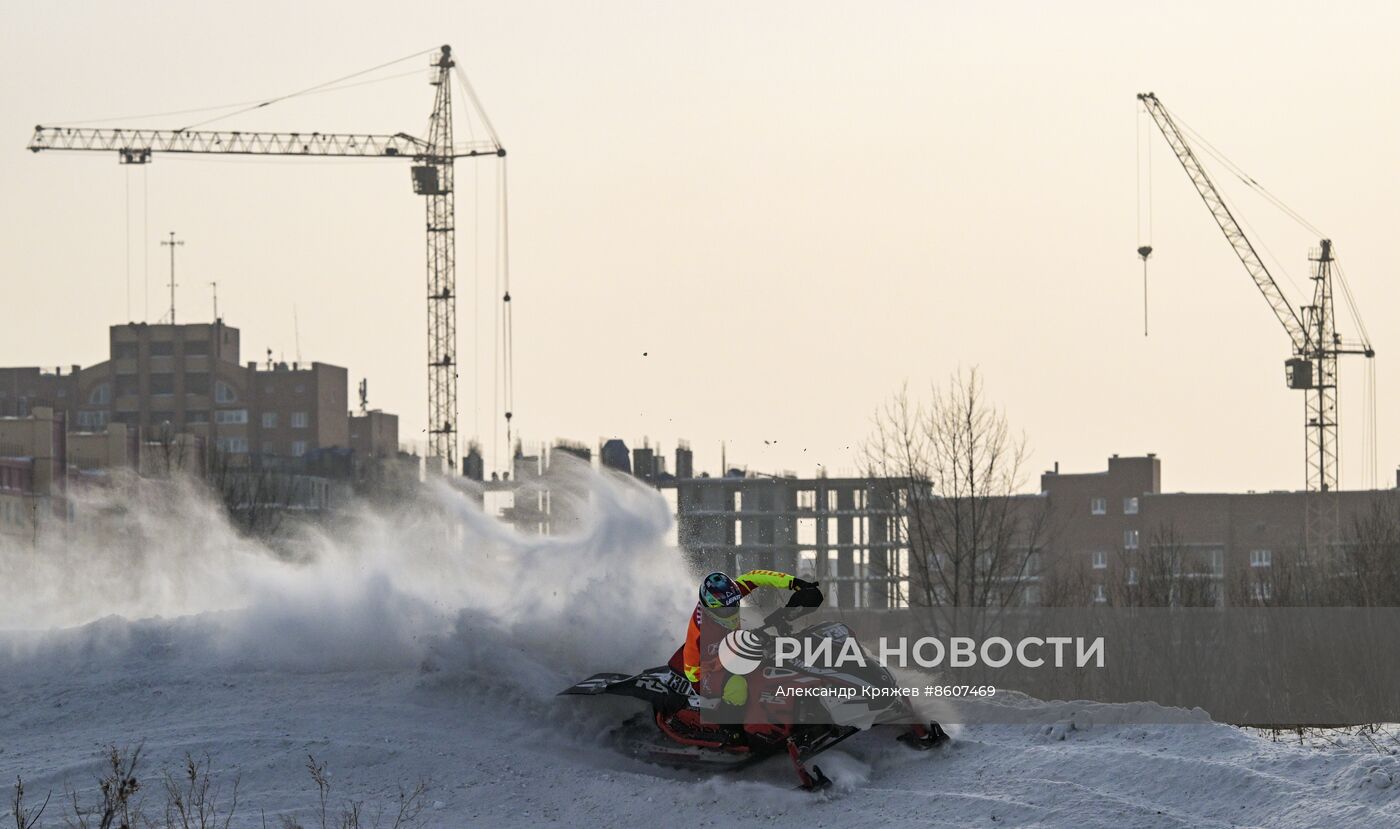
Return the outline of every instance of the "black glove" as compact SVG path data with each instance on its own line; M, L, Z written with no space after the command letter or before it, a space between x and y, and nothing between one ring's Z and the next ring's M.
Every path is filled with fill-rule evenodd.
M819 582L814 581L808 582L797 577L793 577L789 588L794 591L813 589L818 588Z

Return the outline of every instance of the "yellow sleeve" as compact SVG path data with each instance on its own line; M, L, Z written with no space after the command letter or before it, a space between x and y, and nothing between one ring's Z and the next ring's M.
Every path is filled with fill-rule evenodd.
M793 576L789 574L768 570L752 570L740 576L736 580L747 592L759 587L779 589L791 589Z

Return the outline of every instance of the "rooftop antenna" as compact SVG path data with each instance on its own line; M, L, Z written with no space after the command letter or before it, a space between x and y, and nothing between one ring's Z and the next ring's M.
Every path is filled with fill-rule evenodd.
M217 281L211 281L209 284L212 290L213 304L213 321L215 322L219 321L217 287Z
M368 401L367 378L362 378L358 386L358 390L360 405L360 414L365 416L368 412Z
M170 247L170 279L169 283L170 295L170 304L169 319L172 326L176 324L176 311L175 290L177 286L175 279L175 247L185 245L184 240L176 240L175 231L169 231L170 240L161 240L160 245Z

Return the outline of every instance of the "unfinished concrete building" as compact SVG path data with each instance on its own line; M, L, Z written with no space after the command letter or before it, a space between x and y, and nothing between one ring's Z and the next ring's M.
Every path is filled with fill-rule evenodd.
M716 570L732 573L758 568L810 574L828 586L828 601L839 607L888 607L897 605L907 586L908 547L901 535L894 505L898 482L856 478L729 477L676 479L660 483L660 488L675 488L679 544L696 572Z

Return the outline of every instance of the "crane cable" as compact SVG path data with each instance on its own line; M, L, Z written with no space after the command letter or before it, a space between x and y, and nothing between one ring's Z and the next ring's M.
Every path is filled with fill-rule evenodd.
M236 107L248 107L252 109L268 100L259 98L217 105L134 115L113 116L100 118L57 122L56 127L70 127L121 121L126 122L181 115L188 115L215 112ZM337 85L297 94L312 95L336 92L389 81L420 74L421 68L379 78L375 78L353 83Z
M125 243L125 301L126 319L128 323L132 322L131 309L131 198L130 194L131 186L131 165L124 165L124 207L125 229L124 239Z
M148 165L142 164L143 206L142 245L143 255L143 322L148 321L149 310L149 185Z
M1148 273L1147 262L1152 252L1152 185L1151 138L1149 134L1147 144L1147 163L1145 169L1143 163L1143 140L1142 119L1147 113L1145 107L1139 105L1136 109L1136 116L1137 190L1136 200L1138 245L1137 252L1143 262L1143 327L1144 337L1148 336ZM1145 177L1147 186L1147 228L1146 241L1143 237L1143 182Z
M1333 259L1345 304L1358 329L1361 346L1368 356L1365 377L1363 407L1363 476L1370 488L1375 489L1378 484L1379 465L1378 460L1378 423L1376 366L1370 338L1360 314L1343 267L1339 259Z
M476 114L480 118L493 146L497 150L502 149L502 145L492 123L489 118L466 74L462 70L454 61L453 69L454 73L467 95Z
M1256 191L1278 209L1302 227L1322 239L1327 235L1266 188L1218 149L1187 123L1179 117L1177 113L1162 106L1170 115L1173 121L1187 133L1210 155L1248 187Z
M498 242L501 266L501 279L503 288L501 314L502 320L502 363L504 372L503 391L507 451L513 458L512 428L514 391L513 368L513 325L512 298L510 289L509 228L507 170L506 160L503 156L499 161L500 174L499 201L499 210L501 232Z
M500 424L494 416L495 411L500 411L501 373L501 314L493 311L493 361L492 440L492 468L499 470ZM499 242L501 234L501 219L499 211L496 209L493 245L494 263L495 291L498 296L501 290L501 255ZM501 170L499 166L495 167L496 178L496 193L498 206L501 187Z
M222 115L216 116L181 128L177 131L181 132L239 115L296 97L322 91L346 81L372 73L400 63L430 54L436 50L424 50L367 69L358 71L332 80L320 83L304 89L267 99Z

